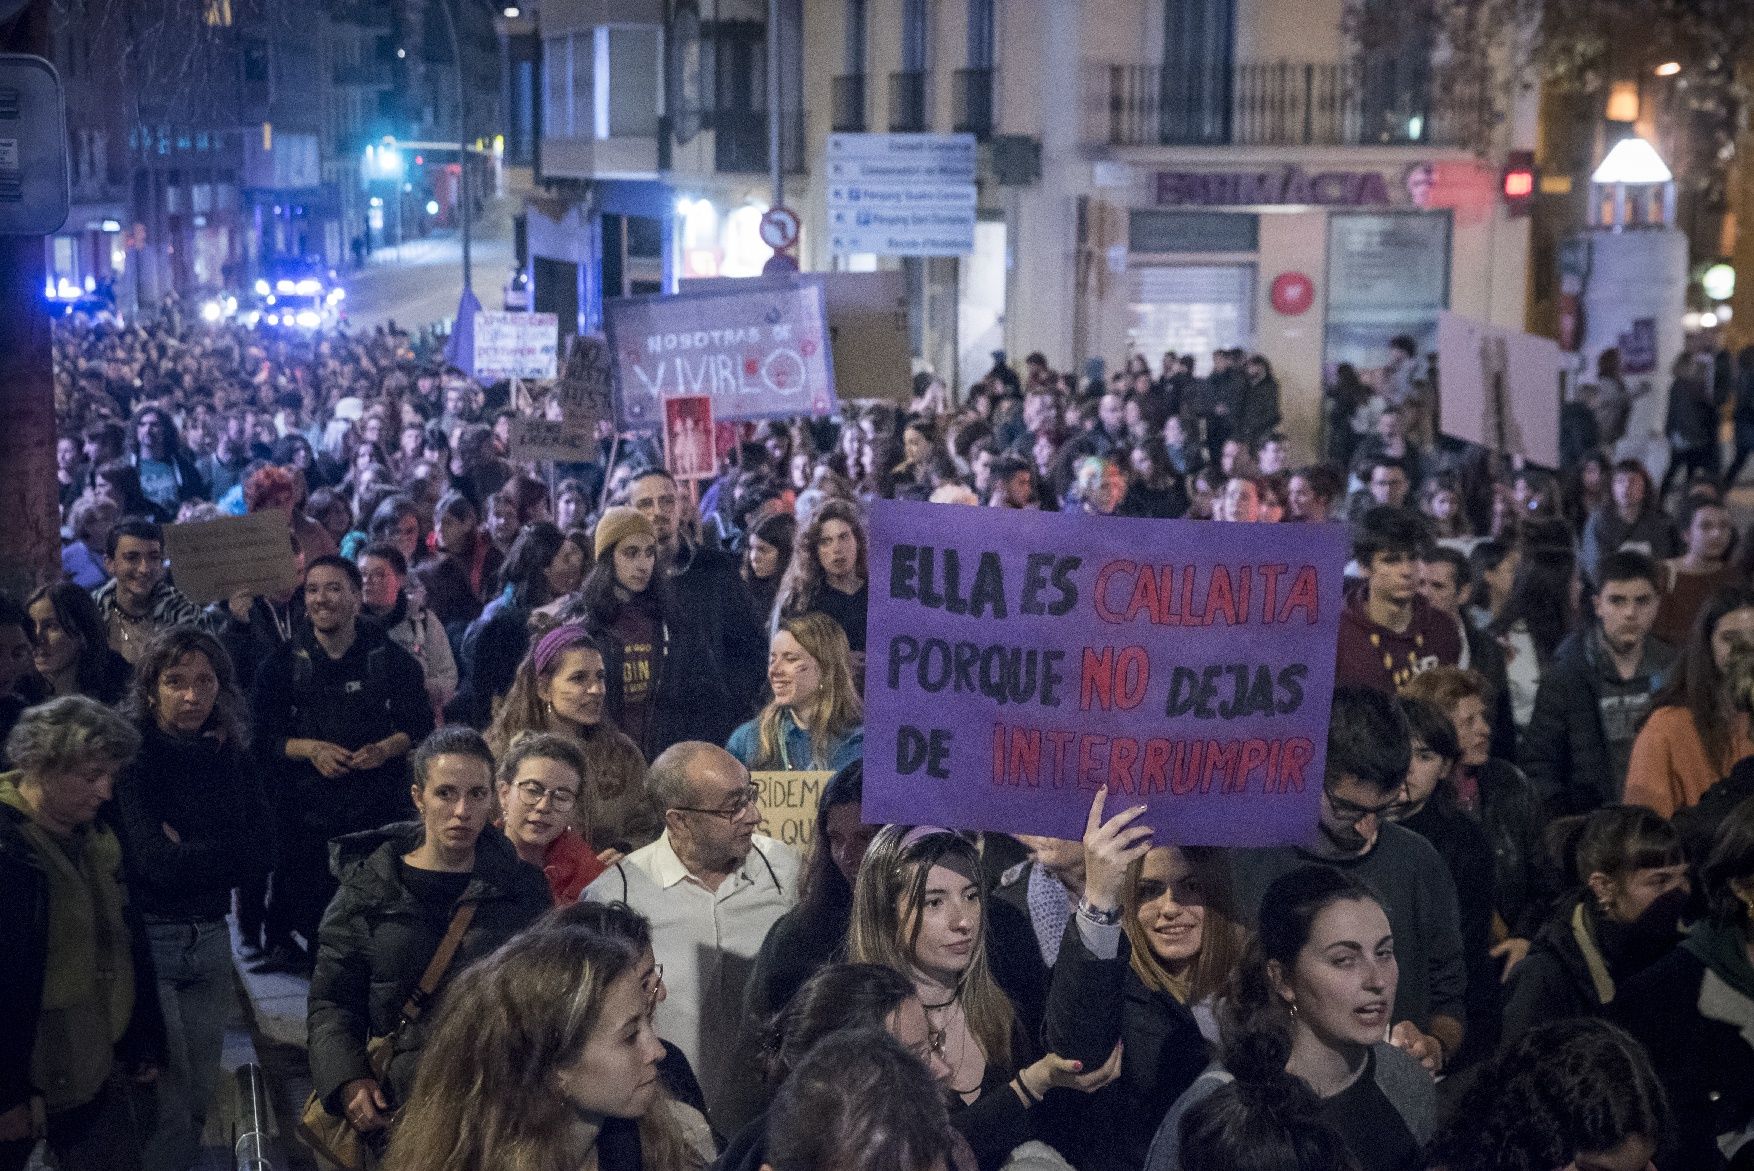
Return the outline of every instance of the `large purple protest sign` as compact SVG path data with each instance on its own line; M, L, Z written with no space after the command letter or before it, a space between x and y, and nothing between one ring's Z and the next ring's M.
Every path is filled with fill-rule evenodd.
M737 420L830 414L836 408L824 296L821 283L802 278L751 282L747 287L611 300L605 304L606 331L613 359L619 421L624 430L657 431L663 423L662 400L668 397L705 395L711 397L716 420Z
M1160 841L1205 845L1255 845L1307 842L1314 833L1320 800L1347 542L1343 526L1147 520L880 501L872 514L865 724L864 819L1079 838L1096 788L1108 785L1110 811L1143 802Z

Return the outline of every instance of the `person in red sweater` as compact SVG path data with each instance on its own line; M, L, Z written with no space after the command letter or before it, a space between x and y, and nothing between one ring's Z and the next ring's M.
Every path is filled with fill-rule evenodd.
M615 850L594 853L587 838L575 826L575 809L581 797L586 764L581 748L568 737L546 732L526 732L516 738L498 765L499 802L504 815L500 824L522 861L544 872L557 906L577 902L580 891L622 856Z
M1435 666L1458 666L1461 654L1461 633L1454 619L1432 607L1418 595L1419 553L1427 538L1419 516L1402 508L1378 506L1366 511L1354 531L1354 557L1366 573L1364 584L1349 597L1342 614L1338 638L1336 684L1357 684L1391 694L1418 674Z

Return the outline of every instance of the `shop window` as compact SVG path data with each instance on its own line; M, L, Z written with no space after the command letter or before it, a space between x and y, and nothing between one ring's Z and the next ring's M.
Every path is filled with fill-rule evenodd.
M1252 348L1255 265L1171 265L1135 267L1130 273L1128 341L1132 352L1155 354L1168 350L1195 355L1198 372L1209 373L1210 355L1215 349L1237 347Z
M1234 252L1253 253L1258 249L1259 216L1253 214L1222 212L1193 212L1150 209L1134 209L1129 212L1129 252L1136 254L1206 253Z
M1384 366L1389 356L1389 341L1398 335L1412 336L1422 353L1435 348L1438 312L1448 307L1451 222L1448 212L1375 214L1330 214L1328 230L1328 284L1324 366L1330 375L1339 362L1350 362L1361 370Z

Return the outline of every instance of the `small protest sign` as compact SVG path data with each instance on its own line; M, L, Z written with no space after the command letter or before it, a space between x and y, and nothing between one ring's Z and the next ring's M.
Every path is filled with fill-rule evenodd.
M1565 358L1556 341L1479 321L1446 311L1439 314L1438 353L1442 433L1524 458L1545 468L1559 466L1559 430Z
M1259 845L1307 841L1314 834L1321 791L1348 537L1341 526L1164 521L886 502L874 506L869 540L871 573L866 697L864 819L1078 838L1096 788L1109 787L1111 811L1139 802L1162 841L1206 845Z
M678 480L687 481L710 479L716 474L715 432L711 397L700 395L664 399L666 463L669 470Z
M557 420L519 416L511 419L508 447L511 459L518 464L548 461L560 463L590 462L599 458L594 430L583 430L572 420Z
M614 420L611 360L606 341L598 335L579 335L573 339L560 377L553 388L553 395L565 417L594 433L599 422Z
M813 842L816 820L822 794L834 773L830 771L756 771L750 776L758 791L757 804L763 819L763 832L807 855Z
M558 347L558 317L551 313L478 311L474 316L474 375L485 382L506 379L550 379L555 377Z
M715 419L735 420L831 414L836 406L823 289L808 278L778 278L696 293L619 298L605 304L608 341L612 353L618 422L624 430L654 433L663 423L662 400L673 396L710 395Z
M291 543L287 514L276 509L244 515L165 527L165 552L169 559L171 575L178 589L197 604L223 601L240 592L275 596L297 587L300 578Z

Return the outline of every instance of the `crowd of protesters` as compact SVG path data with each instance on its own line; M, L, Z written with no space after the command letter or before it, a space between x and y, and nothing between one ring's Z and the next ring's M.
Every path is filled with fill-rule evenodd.
M56 338L65 581L0 604L0 940L0 1171L22 1167L43 1139L63 1169L195 1166L233 992L228 914L251 964L309 976L309 1141L359 1144L364 1162L403 1171L512 1166L807 1171L1556 1169L1693 1171L1754 1163L1754 591L1708 443L1685 448L1665 483L1607 453L1631 400L1610 357L1580 400L1595 429L1558 470L1513 465L1435 435L1434 390L1410 341L1382 371L1341 370L1326 405L1320 460L1293 467L1271 366L1256 354L1132 358L1110 378L1060 375L1041 356L995 368L958 398L921 374L908 401L741 428L710 483L679 484L646 440L604 433L596 461L552 469L518 464L507 444L510 387L479 388L395 328L305 338L186 323L173 304L129 327L74 319ZM1095 792L1081 842L862 822L863 698L871 502L889 499L1215 522L1349 524L1352 553L1317 835L1306 846L1218 851L1159 842L1118 794ZM167 574L163 525L262 510L284 513L301 584L287 593L192 604ZM829 772L807 855L763 834L754 771ZM1678 369L1706 406L1736 364Z

